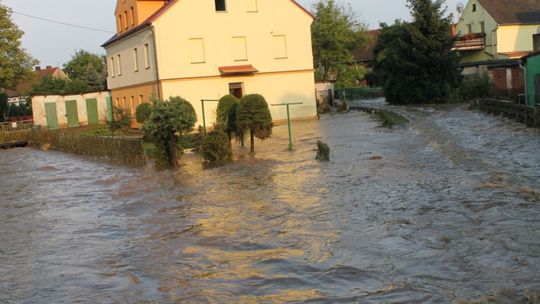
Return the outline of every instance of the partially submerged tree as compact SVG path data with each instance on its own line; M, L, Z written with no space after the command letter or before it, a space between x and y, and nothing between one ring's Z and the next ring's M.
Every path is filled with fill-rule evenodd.
M254 146L254 138L256 137L263 140L271 136L273 126L271 114L266 101L264 97L258 94L251 94L243 97L238 107L237 116L237 124L239 131L244 133L248 131L250 132L250 140L251 144L250 153L255 153Z
M7 7L0 4L0 91L13 88L16 86L19 80L33 77L32 68L33 65L37 64L37 61L30 56L22 47L21 43L21 39L24 33L15 25L11 19L12 10Z
M314 59L314 64L317 71L316 75L318 80L326 81L335 79L339 81L342 71L346 70L346 66L353 63L353 57L352 52L363 45L367 42L368 37L365 33L366 26L360 22L352 9L338 4L333 0L320 0L314 5L316 18L312 25L312 35Z
M180 97L170 97L168 101L156 101L153 106L151 113L143 128L146 134L152 138L156 147L156 169L160 170L177 167L177 163L178 137L192 130L196 122L196 116L195 111L191 103Z
M454 43L454 39L451 34L451 15L446 15L445 0L407 0L413 19L413 23L396 22L393 26L382 25L382 31L374 50L377 62L375 66L376 78L382 81L387 101L391 103L402 104L433 102L438 103L448 101L453 91L459 83L460 79L459 72L456 67L458 56L452 49Z

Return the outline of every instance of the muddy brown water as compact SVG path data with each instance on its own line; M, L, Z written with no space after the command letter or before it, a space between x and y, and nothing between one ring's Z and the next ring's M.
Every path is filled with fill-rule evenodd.
M423 107L391 108L410 118L411 124L391 130L381 128L373 116L356 112L325 115L319 122L294 122L295 152L287 151L286 128L277 126L273 139L256 143L257 158L245 156L245 150L237 150L238 161L225 167L203 170L197 155L185 155L180 171L156 173L152 168L137 170L98 163L91 160L56 152L44 152L26 148L0 151L0 303L426 303L451 303L459 299L483 299L503 303L539 303L540 275L540 132L505 119L466 110L461 106L444 107ZM317 139L330 143L332 160L326 164L314 160Z

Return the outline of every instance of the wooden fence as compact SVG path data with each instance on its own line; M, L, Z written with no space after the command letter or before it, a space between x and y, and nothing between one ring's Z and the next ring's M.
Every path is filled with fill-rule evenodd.
M536 108L525 105L513 103L511 102L492 99L483 99L475 102L474 107L475 107L486 113L496 115L502 115L504 116L525 124L530 127L540 127L540 111Z
M109 161L130 166L141 167L146 165L146 155L144 149L142 139L131 139L91 136L63 133L58 131L38 130L24 130L26 131L8 132L0 132L0 143L21 142L27 142L31 145L40 146L46 146L50 149L81 155L95 157Z

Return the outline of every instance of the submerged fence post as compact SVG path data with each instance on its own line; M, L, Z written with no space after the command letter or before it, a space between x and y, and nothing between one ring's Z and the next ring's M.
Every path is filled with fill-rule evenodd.
M293 105L301 105L304 103L284 103L280 104L272 104L272 106L286 106L287 110L287 117L288 127L289 145L288 150L291 151L292 149L292 133L291 129L290 110L290 106Z

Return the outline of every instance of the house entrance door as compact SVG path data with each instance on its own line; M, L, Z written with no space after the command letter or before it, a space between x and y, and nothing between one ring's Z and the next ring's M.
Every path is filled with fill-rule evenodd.
M243 83L229 83L229 93L234 96L240 99L243 97L244 93L243 87Z

